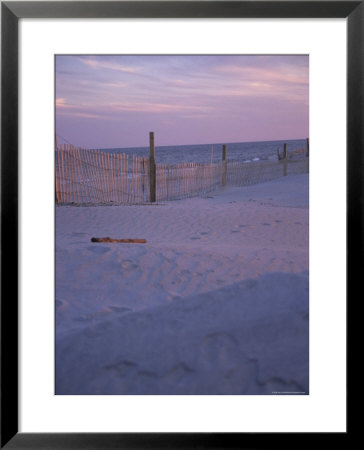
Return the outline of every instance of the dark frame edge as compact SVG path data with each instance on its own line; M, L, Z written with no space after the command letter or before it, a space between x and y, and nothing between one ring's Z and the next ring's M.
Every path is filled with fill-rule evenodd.
M11 299L17 298L18 280L18 77L18 20L22 18L43 17L87 17L69 9L65 15L47 7L52 2L17 2L17 7L13 8L14 2L1 2L1 61L2 65L1 82L1 270L2 277L1 290L1 447L12 449L51 448L55 449L84 448L90 449L105 448L193 448L242 448L241 433L114 433L18 433L18 302L4 301L11 291ZM363 116L364 92L364 1L351 2L324 2L327 4L340 4L340 10L334 15L315 8L305 15L298 14L297 17L348 17L348 64L347 137L347 296L355 297L364 269L363 259L364 189L362 178L364 171L362 150L364 146ZM282 443L290 444L297 434L265 433L261 434L249 433L244 435L244 445L259 445L263 438L268 439L278 435L282 438ZM246 17L270 17L266 11L260 10L260 14ZM347 433L336 433L335 439L340 440ZM79 4L83 12L86 5L81 2L69 2ZM150 17L164 17L154 11ZM312 432L301 438L306 442ZM280 17L295 17L291 15L280 14ZM46 14L39 13L46 6ZM8 272L4 278L5 265Z
M1 446L18 432L18 301L18 161L18 18L2 3L1 8L1 61L2 65L1 80L1 220L1 359ZM6 267L6 277L4 271Z
M208 1L204 0L182 1L175 0L169 1L139 1L90 1L86 3L82 1L53 1L49 2L35 1L19 1L6 3L16 16L30 18L113 18L117 17L126 18L230 18L238 17L253 18L267 17L272 18L323 18L328 17L333 18L346 17L359 4L361 0L340 0L330 1L324 0L304 1L294 0L274 1L266 0L242 1L220 0Z
M347 321L346 325L348 331L349 299L355 299L360 288L364 272L364 148L364 1L353 10L347 21L347 161L347 197L347 213L346 220L347 252L346 256L347 300L346 305ZM349 335L347 330L347 362L349 362L351 348ZM349 382L348 363L347 365L347 387ZM347 414L347 429L349 432L349 423Z

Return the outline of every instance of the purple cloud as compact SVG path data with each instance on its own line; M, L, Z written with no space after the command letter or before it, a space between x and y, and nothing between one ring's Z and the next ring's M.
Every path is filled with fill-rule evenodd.
M59 55L56 59L56 131L76 145L93 148L144 146L148 144L148 131L156 131L156 145L196 144L201 143L303 138L308 136L308 110L309 64L307 55L178 55L124 55L119 56Z

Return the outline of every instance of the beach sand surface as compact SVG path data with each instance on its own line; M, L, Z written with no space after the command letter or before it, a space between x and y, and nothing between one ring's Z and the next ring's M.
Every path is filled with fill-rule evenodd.
M266 394L308 394L308 310L309 217L308 174L285 177L271 182L240 188L225 188L202 197L150 205L77 207L63 206L56 208L56 394L169 394L173 395ZM146 244L92 243L91 237L108 237L116 238L145 238Z

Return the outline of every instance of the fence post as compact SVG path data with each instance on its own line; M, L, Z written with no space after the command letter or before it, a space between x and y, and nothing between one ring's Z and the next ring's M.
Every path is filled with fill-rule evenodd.
M309 172L309 138L307 138L306 156L307 164L307 172Z
M156 176L155 155L154 136L154 132L150 132L149 134L150 146L150 156L149 160L150 168L150 202L155 202L156 200Z
M286 176L287 176L287 157L288 159L287 150L287 145L285 142L284 144L283 156L284 162L284 166L283 175Z
M226 149L226 145L223 145L222 150L222 183L221 181L222 186L224 186L226 185L227 173L227 166Z

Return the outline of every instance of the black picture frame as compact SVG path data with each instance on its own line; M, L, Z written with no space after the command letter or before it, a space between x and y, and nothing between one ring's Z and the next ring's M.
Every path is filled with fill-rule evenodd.
M364 138L363 130L364 118L364 1L170 1L166 2L144 1L43 2L1 1L1 235L1 448L12 449L62 449L151 448L156 449L181 448L256 448L265 445L269 447L278 439L282 446L293 446L298 437L304 446L313 435L309 433L268 433L64 433L18 433L18 301L18 176L18 20L24 18L240 18L347 18L347 24L347 199L347 301L360 291L359 282L364 271L363 256L363 160ZM346 433L336 433L335 440L345 446L349 433L348 427ZM327 444L326 433L314 433L315 443L320 443L322 437Z

